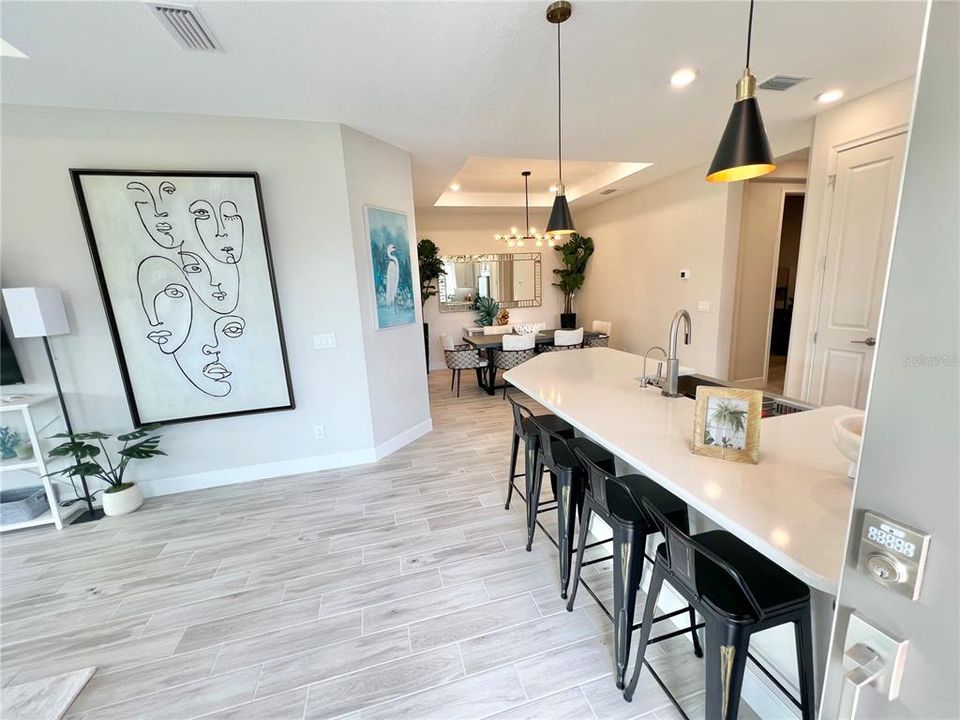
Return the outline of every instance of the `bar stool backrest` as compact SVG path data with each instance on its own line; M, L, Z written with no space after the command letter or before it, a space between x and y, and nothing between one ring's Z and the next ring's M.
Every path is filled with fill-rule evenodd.
M608 481L618 480L605 471L588 458L578 447L573 450L577 457L587 470L586 491L603 512L609 515L613 513L609 505L606 489Z
M646 498L641 498L642 506L665 537L666 543L666 560L668 569L672 576L699 599L703 597L704 589L698 586L696 574L696 563L705 562L715 564L733 580L748 602L757 620L763 619L764 615L763 609L741 575L734 567L678 528L663 515L657 507Z
M530 409L516 401L512 396L508 395L507 398L510 402L514 421L514 432L521 437L524 433L523 428L523 420L528 419L533 420L534 414Z
M552 446L554 442L560 442L569 449L569 446L565 438L553 431L545 427L538 421L536 415L530 418L538 430L540 448L544 458L544 465L549 468L556 467L557 463L552 451Z

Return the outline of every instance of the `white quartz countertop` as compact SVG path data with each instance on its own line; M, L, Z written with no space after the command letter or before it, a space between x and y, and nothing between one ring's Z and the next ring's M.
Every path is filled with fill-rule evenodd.
M848 461L832 446L831 429L833 418L856 411L840 405L761 420L759 464L755 466L691 453L695 402L687 398L665 398L657 387L642 388L635 378L642 374L643 358L604 347L564 353L544 353L504 374L505 379L640 472L664 486L704 516L733 533L813 588L836 595L852 498L852 481L847 477Z

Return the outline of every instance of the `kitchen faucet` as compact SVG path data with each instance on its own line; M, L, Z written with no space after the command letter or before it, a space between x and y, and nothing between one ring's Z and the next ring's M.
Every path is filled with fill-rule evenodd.
M669 342L669 354L667 360L666 376L662 392L663 396L678 397L679 360L677 356L677 344L681 321L685 322L684 344L689 345L691 337L691 321L689 313L684 309L679 309L675 315L671 324Z

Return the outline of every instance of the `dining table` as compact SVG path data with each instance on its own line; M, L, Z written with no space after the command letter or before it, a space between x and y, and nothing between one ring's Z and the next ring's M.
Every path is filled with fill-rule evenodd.
M487 367L478 373L478 382L481 388L490 395L494 395L497 390L503 389L504 385L495 385L497 368L493 365L494 351L502 349L503 338L504 334L492 334L488 335L463 335L463 341L472 346L481 353L486 353ZM535 339L536 347L553 346L556 329L545 329L538 332ZM584 343L594 338L600 337L602 333L584 330L583 337Z

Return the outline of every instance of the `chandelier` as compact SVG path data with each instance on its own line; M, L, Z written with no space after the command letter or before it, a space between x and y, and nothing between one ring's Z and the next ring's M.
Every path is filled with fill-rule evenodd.
M538 247L543 247L545 242L551 247L555 247L555 241L552 236L538 233L535 227L529 225L529 192L528 181L531 171L525 170L520 174L524 177L525 197L525 229L522 234L516 226L510 228L509 233L494 235L495 240L499 242L505 242L508 247L524 247L526 242L532 242Z

